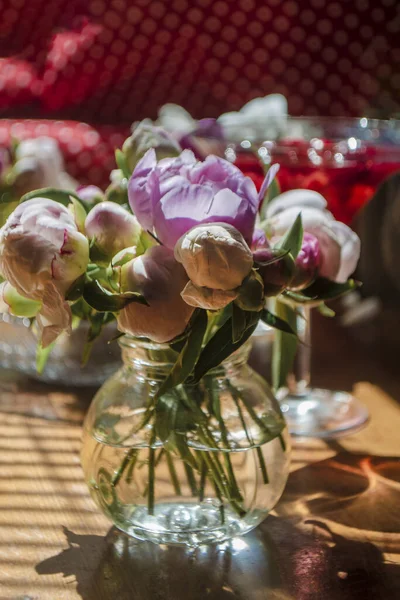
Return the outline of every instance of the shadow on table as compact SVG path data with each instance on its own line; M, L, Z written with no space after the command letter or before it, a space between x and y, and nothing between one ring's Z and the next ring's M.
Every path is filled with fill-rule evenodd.
M343 453L333 458L309 465L291 474L286 491L278 507L278 516L269 516L263 524L248 535L225 544L200 547L194 550L156 545L134 540L112 528L105 538L93 535L77 535L68 529L64 530L68 547L56 556L48 558L37 565L36 570L40 575L62 573L64 577L76 576L78 592L83 600L246 600L394 600L400 598L400 566L385 560L382 551L400 554L400 516L398 512L400 497L400 460L388 458L374 458Z
M331 537L332 545L328 545L299 530L289 522L277 517L269 517L263 525L243 538L234 539L230 543L189 550L182 548L159 546L146 542L138 542L113 529L105 537L90 535L77 535L68 530L64 530L69 547L56 556L46 559L35 567L40 575L62 573L64 577L76 576L77 590L83 600L229 600L375 600L379 599L392 600L399 598L399 566L385 564L381 552L370 542L355 542L333 533ZM330 531L326 524L314 520L312 525Z

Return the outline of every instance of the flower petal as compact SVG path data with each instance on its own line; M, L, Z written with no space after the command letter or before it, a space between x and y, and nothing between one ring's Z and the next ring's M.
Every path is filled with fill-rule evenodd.
M222 290L196 286L192 281L189 281L185 287L181 294L182 297L188 305L209 310L218 310L230 304L237 297L238 292L234 290Z
M341 259L340 268L336 276L336 281L343 284L355 270L360 256L361 244L360 240L356 233L349 228L348 226L341 222L336 221L331 224L331 228L337 237L341 248Z
M278 172L280 168L280 164L273 164L269 169L265 177L260 189L258 196L258 201L260 205L262 201L263 201L267 190L270 185Z
M271 218L281 212L289 209L295 206L298 214L299 210L308 207L318 209L321 211L326 208L327 203L324 197L320 194L312 190L302 189L295 189L281 194L272 200L268 205L266 213L267 218Z
M42 301L42 307L36 318L41 335L41 343L43 348L45 348L55 341L60 334L64 332L70 334L72 318L71 310L69 306L53 283L49 282L45 288Z

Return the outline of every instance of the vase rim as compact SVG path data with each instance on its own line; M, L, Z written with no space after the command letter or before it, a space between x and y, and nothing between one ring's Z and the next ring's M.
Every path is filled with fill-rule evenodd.
M125 334L117 340L123 352L127 352L137 350L144 351L144 355L149 356L149 364L155 362L166 365L173 365L178 357L178 352L172 349L168 343L164 343L156 342L144 337L136 337L129 334ZM218 365L209 371L214 372L220 369L221 365L227 365L231 363L239 363L246 362L251 348L251 338L241 346ZM147 355L147 350L150 353Z

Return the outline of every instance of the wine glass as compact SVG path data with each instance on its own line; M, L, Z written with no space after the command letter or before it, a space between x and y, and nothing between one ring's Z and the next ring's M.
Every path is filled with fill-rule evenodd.
M400 168L400 121L362 118L290 117L271 124L267 114L264 119L244 127L242 121L231 122L227 133L219 138L194 135L192 139L194 149L201 158L211 153L220 155L234 163L258 185L262 183L266 167L274 163L280 163L280 168L277 178L281 192L299 188L312 189L322 194L327 200L329 209L339 221L350 223L357 212L369 201L382 181ZM292 370L287 379L287 385L278 390L277 395L292 434L306 437L336 438L360 429L368 421L368 410L359 400L347 392L326 390L310 387L310 308L299 306L297 323L299 343Z

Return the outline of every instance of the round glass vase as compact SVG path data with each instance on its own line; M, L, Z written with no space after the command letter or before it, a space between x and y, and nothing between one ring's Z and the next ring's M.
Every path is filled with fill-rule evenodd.
M261 523L278 501L284 489L289 471L289 436L278 403L264 380L246 364L251 344L246 345L196 383L177 386L157 399L156 393L175 363L177 355L169 346L125 336L119 340L122 349L123 365L102 387L95 396L85 420L81 458L86 480L94 500L116 527L136 538L162 544L168 543L192 546L221 541L246 533Z

